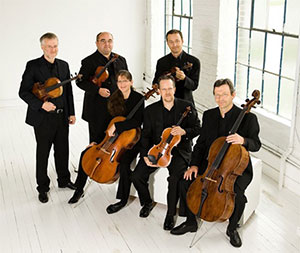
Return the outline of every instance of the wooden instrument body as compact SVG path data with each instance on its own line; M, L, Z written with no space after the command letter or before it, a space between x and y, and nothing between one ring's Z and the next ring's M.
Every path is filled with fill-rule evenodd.
M95 72L95 75L93 79L92 78L92 82L98 86L99 87L101 87L103 82L105 82L109 76L109 72L108 72L107 68L104 67L106 66L98 66ZM102 72L103 72L98 78L97 76Z
M204 174L196 178L189 188L187 195L187 204L192 213L206 221L212 222L217 221L221 222L227 220L231 216L234 209L235 194L234 191L234 184L238 176L242 175L249 162L249 153L243 146L236 144L230 145L218 169L212 169L212 162L214 161L226 140L226 137L220 137L214 141L209 150L208 162L208 166ZM201 196L206 195L205 191L208 193L205 199L200 213L198 213L201 202ZM210 172L214 172L211 175Z
M48 88L61 82L60 81L58 78L54 77L47 79L44 84L38 83L40 82L34 83L32 91L34 95L35 95L40 99L43 101L47 101L50 98L56 98L62 95L63 91L63 87L61 86L55 89L48 92L45 90Z
M138 141L140 137L140 128L136 129L132 129L122 132L112 143L110 138L107 133L104 140L99 144L93 146L86 151L82 158L82 166L84 171L90 178L99 183L112 183L118 179L119 175L118 166L122 155L127 149L131 149ZM113 124L117 122L123 121L127 118L119 116L112 119L108 126L109 129Z
M179 135L174 135L176 136L171 135L171 132L172 128L166 128L163 132L161 138L161 140L159 144L155 145L150 149L148 153L148 157L154 157L156 161L157 162L153 164L157 164L160 167L166 167L170 164L172 157L171 152L174 146L175 147L181 140L181 136ZM168 138L171 138L170 142L168 142Z

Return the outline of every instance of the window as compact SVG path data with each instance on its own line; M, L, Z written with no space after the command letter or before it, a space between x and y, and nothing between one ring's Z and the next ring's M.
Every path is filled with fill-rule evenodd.
M237 0L236 52L235 59L235 76L234 81L236 88L238 97L251 97L252 90L257 89L261 91L261 105L265 109L290 120L292 112L294 88L295 88L295 79L298 51L299 17L300 0Z
M169 30L174 29L180 30L182 32L184 41L183 48L186 52L191 53L192 47L192 15L193 17L192 8L192 0L165 0L165 31L164 36ZM165 54L169 53L169 50L167 46L166 40L165 38L164 50Z

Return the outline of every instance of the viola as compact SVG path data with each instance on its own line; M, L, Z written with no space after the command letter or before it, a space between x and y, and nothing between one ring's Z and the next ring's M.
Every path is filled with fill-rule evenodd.
M147 156L149 160L152 164L157 165L160 167L166 167L170 164L172 157L171 152L174 147L181 141L181 136L179 135L174 135L174 137L171 133L172 128L170 127L164 130L162 134L160 143L156 145L155 145L148 151L148 155ZM191 106L188 106L175 126L179 126L182 122L183 120L191 110Z
M105 137L101 143L93 146L87 150L84 154L82 158L82 166L84 171L90 178L99 183L112 183L119 178L119 173L118 166L121 160L122 155L127 149L131 149L139 140L141 131L139 127L138 129L131 129L123 132L119 135L115 132L114 136L109 136L107 132ZM109 124L107 129L109 129L114 123L126 120L131 119L140 106L142 105L144 100L146 100L155 93L157 93L157 85L153 89L148 91L127 116L127 118L120 116L113 118Z
M190 211L198 217L206 221L224 221L231 217L234 207L235 196L234 189L234 184L238 176L242 175L249 162L249 152L241 145L236 144L232 145L226 142L226 137L220 137L213 142L209 150L208 161L208 165L206 170L203 175L197 177L193 183L190 186L187 193L187 204ZM243 105L243 109L238 117L229 133L229 135L236 133L246 113L250 112L251 107L259 103L260 92L257 89L252 93L253 99L249 100L249 99L246 100L247 104Z
M176 76L176 72L178 67L174 67L176 66L172 67L169 71L165 72L165 75L171 75L176 79L174 80L178 81L178 78ZM192 68L193 64L189 62L188 62L180 69L183 70L187 70L191 68Z
M107 69L119 56L118 54L114 54L112 58L104 65L106 66L98 66L95 72L95 74L93 78L91 79L93 83L99 87L101 87L103 82L105 82L109 76L109 73Z
M63 91L63 85L64 85L72 81L77 79L81 79L82 75L78 73L78 75L62 82L57 78L56 77L52 77L46 80L44 84L42 84L39 82L34 83L32 90L33 94L41 100L46 101L50 98L56 98L62 95Z

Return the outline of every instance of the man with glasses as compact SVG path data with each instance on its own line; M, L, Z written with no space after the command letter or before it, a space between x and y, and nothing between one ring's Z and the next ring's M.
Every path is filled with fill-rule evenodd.
M88 122L89 132L89 143L101 140L105 137L105 130L108 123L105 119L109 118L107 110L107 101L111 94L117 89L116 78L116 74L121 70L128 70L126 60L122 56L118 56L112 52L113 46L113 37L111 33L107 32L100 32L96 37L96 43L97 51L82 60L82 64L79 73L83 75L83 78L77 82L78 87L85 91L83 109L82 118ZM101 83L101 87L95 84L95 75L96 69L100 66L105 66L110 61L111 63L107 68L108 74L108 78ZM116 61L112 61L113 57L115 57Z

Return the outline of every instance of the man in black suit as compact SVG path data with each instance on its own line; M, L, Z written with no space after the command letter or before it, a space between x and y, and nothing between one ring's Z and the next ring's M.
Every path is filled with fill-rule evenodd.
M236 94L232 82L228 79L220 79L215 82L213 92L218 107L205 111L203 115L203 119L201 133L193 150L190 168L184 173L184 178L180 183L180 215L188 217L185 222L171 230L171 234L180 235L189 232L195 232L197 229L196 217L190 212L186 204L186 194L193 179L199 174L203 174L207 167L208 163L207 159L210 146L218 137L227 136L226 141L234 145L237 144L243 145L249 151L255 152L259 150L261 146L259 135L259 125L256 117L253 113L248 113L244 116L237 133L228 135L235 121L242 110L233 104L233 100ZM242 176L238 177L234 185L235 199L235 205L233 213L229 220L229 224L226 233L230 238L230 243L236 247L240 247L242 243L237 230L238 223L243 213L247 199L244 194L245 190L251 181L253 176L251 158Z
M141 145L142 145L140 159L135 169L132 174L131 179L138 193L141 205L143 206L140 212L140 217L147 217L152 209L154 205L149 192L148 185L149 175L159 168L158 166L150 162L147 156L149 149L155 144L160 142L163 130L172 126L171 134L181 136L181 140L177 146L172 149L172 158L171 162L167 168L169 172L168 183L167 204L168 208L163 228L170 231L174 225L174 217L179 196L178 191L178 183L187 167L191 159L192 139L200 134L200 122L198 118L196 110L190 102L183 100L174 97L175 91L175 79L171 76L163 75L158 79L159 87L159 91L161 95L161 100L152 104L145 109ZM185 117L180 125L175 126L189 105L192 111Z
M111 33L107 32L100 32L96 38L96 43L97 49L94 53L82 60L82 65L79 73L83 75L82 79L77 82L78 87L85 91L83 109L82 118L88 122L89 130L89 143L98 142L105 137L105 131L110 118L107 108L107 101L110 95L117 89L116 78L116 74L121 70L128 70L126 59L120 56L114 61L113 60L117 55L112 52L113 46L113 37ZM95 73L97 68L101 66L105 66L110 60L111 62L107 69L109 76L102 84L100 88L94 82Z
M34 131L37 144L36 153L36 171L37 189L39 193L39 200L43 203L48 202L48 195L50 180L47 174L48 157L52 144L54 145L54 154L56 171L58 176L58 186L62 188L68 187L75 190L75 186L70 182L70 173L68 169L69 151L69 144L68 140L69 130L69 124L74 124L76 119L75 115L72 88L69 82L63 86L63 92L61 96L44 101L38 98L32 93L33 85L38 82L44 84L47 79L54 77L58 78L61 82L70 78L70 73L68 63L62 60L56 59L58 51L58 39L56 35L52 33L46 33L40 39L41 47L44 53L42 57L29 61L26 66L19 91L19 95L28 105L26 119L26 123L34 127Z
M155 76L152 83L157 84L159 77L164 74L168 72L173 68L175 68L175 72L173 73L176 79L176 88L175 97L187 100L194 103L192 92L197 89L199 81L200 69L200 61L195 57L187 53L182 49L183 45L183 36L180 30L172 29L166 34L166 38L168 46L171 52L167 55L161 58L157 62ZM192 66L188 68L188 64L191 64Z

